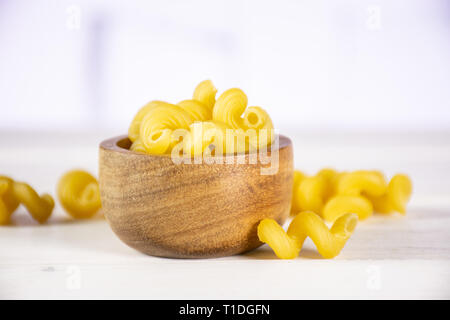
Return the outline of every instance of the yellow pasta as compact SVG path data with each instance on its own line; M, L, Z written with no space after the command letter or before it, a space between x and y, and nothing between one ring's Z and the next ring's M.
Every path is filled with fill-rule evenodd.
M44 194L41 196L38 195L35 190L25 183L19 182L14 182L12 186L13 186L12 191L16 199L27 208L28 211L33 218L40 223L46 222L50 216L53 210L54 206L54 201L52 197L48 194Z
M410 179L407 175L401 174L397 174L391 179L388 185L386 193L378 197L371 197L369 198L373 204L375 210L380 213L390 213L396 211L404 215L406 211L406 205L411 195L412 191L412 183Z
M318 215L310 211L305 211L300 213L294 218L289 226L287 234L283 229L274 219L265 219L260 222L257 229L259 239L270 246L278 257L282 259L292 259L298 256L305 240L309 236L316 246L319 253L326 259L333 258L338 255L353 232L356 226L358 219L357 214L349 213L344 215L337 219L330 230Z
M339 173L335 170L330 168L325 168L320 170L317 174L317 176L323 179L325 185L323 195L325 201L333 196L336 192L336 188L338 180L340 177Z
M220 155L238 153L242 153L248 150L248 135L241 129L233 129L228 125L222 122L211 120L213 121L197 122L191 123L189 134L184 137L183 144L183 149L189 154L196 156L204 154L205 149L209 147L211 155Z
M320 215L322 215L322 209L326 202L332 197L337 194L337 187L338 183L345 173L339 173L333 169L329 168L321 169L315 176L306 177L304 174L301 174L301 180L294 183L291 215L295 215L300 211L310 210L315 212Z
M393 209L387 194L377 197L375 197L367 196L369 200L372 204L375 212L380 213L386 214L394 212L393 211Z
M226 146L225 151L227 154L240 153L244 153L248 151L255 151L259 148L257 146L258 134L256 130L233 129L226 129L225 142Z
M376 171L365 171L361 170L352 172L345 175L339 180L338 189L338 194L349 195L360 195L362 192L371 196L380 196L385 193L387 189L387 185L383 175Z
M283 259L293 259L297 257L301 249L301 245L294 239L288 236L284 230L275 220L271 219L263 219L259 224L257 230L258 237L261 242L266 243L270 246L278 258Z
M46 222L52 213L54 206L54 199L48 194L44 194L40 197L33 188L27 184L22 182L17 182L5 176L0 176L0 225L9 223L11 216L20 204L24 205L32 217L34 219L40 223Z
M255 130L257 135L256 134L257 142L250 138L250 147L256 150L264 147L270 145L274 138L274 127L271 119L267 112L260 107L254 106L248 108L244 113L243 118L243 122L244 130L248 131L251 130Z
M317 174L317 176L321 177L327 181L331 182L338 174L339 173L335 170L331 168L323 168L325 169L321 169Z
M396 174L391 180L388 186L388 195L393 207L395 211L405 214L406 210L406 205L411 195L412 191L412 183L408 176L403 174Z
M380 171L372 170L362 170L351 172L338 172L332 169L327 168L321 170L314 176L305 178L301 173L301 179L294 179L293 196L291 207L291 216L302 210L311 210L322 216L326 221L334 221L340 216L347 213L356 213L360 220L364 220L371 216L373 212L386 213L397 211L404 214L406 205L410 197L412 189L412 183L408 176L401 174L395 175L387 185L384 175Z
M128 131L128 135L129 139L133 142L139 138L140 130L140 126L143 119L148 112L155 107L161 105L165 105L165 102L156 100L150 102L141 108L137 113L133 119L131 123Z
M178 103L178 105L184 110L190 114L194 122L195 121L204 121L211 120L212 118L212 112L207 106L200 102L196 100L184 100Z
M193 98L193 99L198 101L205 105L206 106L212 111L213 107L214 107L217 90L214 86L211 80L205 80L198 84L194 91Z
M129 128L129 138L132 143L130 150L138 152L143 152L153 154L167 154L173 151L177 154L183 149L183 153L192 156L200 156L208 147L208 151L214 149L213 154L231 154L257 150L271 144L274 138L274 133L272 120L265 110L259 107L247 107L247 97L242 90L235 88L226 91L215 101L217 90L210 80L205 80L194 89L193 99L180 101L177 105L155 100L142 107L135 116Z
M12 192L12 188L13 180L5 176L0 176L0 225L6 224L10 221L10 217L19 205L19 201L15 198Z
M326 186L325 182L323 178L318 176L314 176L310 177L306 177L300 182L295 194L296 199L296 205L300 210L305 211L309 210L317 213L321 215L326 190Z
M213 118L214 120L223 122L235 129L241 129L245 131L254 130L256 134L255 138L249 137L249 147L253 149L258 149L270 145L274 138L273 125L272 120L265 110L259 107L251 107L247 108L247 104L248 100L246 94L240 89L234 88L225 91L216 101L213 111Z
M232 88L227 90L220 95L215 104L213 110L213 120L220 121L225 123L229 125L235 129L242 129L244 126L243 120L241 117L246 109L248 100L246 94L240 89L236 88Z
M61 204L66 211L74 218L79 219L91 218L101 207L100 195L98 182L92 175L85 171L81 170L72 170L63 175L59 181L57 188L58 197Z
M364 220L371 216L373 212L373 207L371 202L365 198L361 196L337 195L328 200L323 208L322 215L325 220L332 222L341 216L347 213L357 213L359 220Z
M133 142L130 147L130 150L136 152L146 153L146 150L140 139L139 138Z
M294 173L293 184L293 188L291 204L291 209L290 211L291 215L295 215L301 210L298 203L296 199L297 197L296 193L299 185L303 180L306 176L304 173L298 170L295 170Z
M188 130L190 124L194 121L190 114L178 106L169 104L157 106L149 110L143 119L140 126L140 133L139 137L147 152L153 154L162 154L170 152L172 148L176 143L172 134L175 129L183 129Z
M214 152L211 154L218 154L222 155L225 151L226 146L226 142L225 138L226 134L226 130L230 130L232 128L225 123L218 121L212 121L199 122L195 122L189 126L189 130L190 128L189 134L183 141L183 148L185 152L189 153L194 156L202 155L207 147L214 146Z

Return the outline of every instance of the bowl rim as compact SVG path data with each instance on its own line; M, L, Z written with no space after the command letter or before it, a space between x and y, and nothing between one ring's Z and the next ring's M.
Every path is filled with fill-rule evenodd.
M124 135L115 136L104 140L99 144L100 149L122 153L158 158L171 158L171 154L151 154L133 151L123 147L119 146L119 143L128 141L131 146L131 142L132 143L129 139L128 135L124 134ZM290 138L286 136L281 134L276 134L279 138L278 149L279 150L283 149L287 147L292 146L292 142ZM249 152L233 154L234 157L258 153L259 149L255 152L249 153ZM271 145L267 150L268 153L272 151ZM226 155L231 157L232 155Z

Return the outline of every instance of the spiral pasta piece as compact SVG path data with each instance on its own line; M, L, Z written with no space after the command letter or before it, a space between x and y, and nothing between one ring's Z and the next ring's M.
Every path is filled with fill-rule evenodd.
M177 105L165 104L154 107L148 111L141 123L139 137L147 152L154 154L163 154L169 152L177 142L174 139L172 134L175 129L183 129L188 130L190 124L194 121L190 114Z
M59 180L57 188L58 197L61 204L68 214L77 219L84 219L92 217L101 207L100 195L98 182L92 175L85 171L81 170L73 170L64 174Z
M14 196L20 203L24 205L32 217L41 224L46 222L51 215L54 207L54 201L52 197L48 194L44 194L40 197L33 188L29 185L25 183L19 182L14 182L12 185L12 192Z
M388 185L386 193L381 196L377 197L371 197L369 198L373 204L375 210L380 213L390 213L396 211L404 215L406 211L406 205L411 195L412 191L412 183L410 179L407 175L403 174L397 174L393 176Z
M10 217L12 213L12 212L9 211L5 204L1 199L0 201L0 225L3 225L8 224L9 220L10 222Z
M386 214L391 213L394 211L392 205L388 196L387 193L381 196L377 197L368 196L369 201L372 203L374 210L378 213Z
M271 119L267 112L260 107L254 106L246 109L243 115L243 125L245 130L252 129L256 131L257 135L257 141L250 139L250 147L256 150L262 148L271 144L274 138L274 127Z
M190 114L194 122L195 121L204 121L211 120L212 118L212 114L211 109L210 109L204 104L199 101L195 100L184 100L180 102L177 105Z
M297 257L301 249L301 245L294 239L288 236L284 230L275 220L271 219L263 219L259 224L257 228L257 233L258 237L261 242L266 243L270 246L278 258L283 259L293 259Z
M212 154L218 154L223 155L226 151L226 131L231 129L231 127L223 122L210 120L212 121L198 122L192 123L189 128L189 135L186 136L183 141L183 150L191 155L196 156L202 155L207 147L214 147Z
M233 129L228 125L222 122L211 120L213 121L195 122L190 125L190 129L187 135L184 136L183 141L183 150L187 153L193 155L194 157L202 155L207 148L210 147L210 154L215 155L219 155L241 153L248 151L248 135L241 129Z
M365 198L361 196L357 196L337 195L328 200L323 208L322 215L325 220L332 222L341 216L347 213L354 213L358 215L359 220L364 220L371 216L373 212L373 207L371 202Z
M308 235L317 247L319 253L325 258L333 258L338 255L355 229L358 221L358 216L353 213L348 213L338 218L330 229L329 229L320 217L312 212L309 211L301 213L295 217L288 228L287 235L296 240L301 246Z
M143 144L142 145L142 141L138 138L138 139L134 141L130 147L130 150L135 152L146 153L146 150Z
M132 121L129 127L128 131L128 135L129 139L133 142L137 140L139 138L140 130L140 126L143 119L148 112L156 106L165 105L166 103L162 101L154 100L155 101L151 101L140 109L135 116Z
M229 125L235 129L242 129L244 126L244 122L241 117L246 109L248 101L246 94L240 89L236 88L232 88L227 90L221 94L215 103L213 110L213 120L220 121L225 123Z
M305 240L309 236L317 247L319 253L326 259L333 258L338 255L353 232L356 227L358 219L357 214L349 213L344 215L337 219L330 230L318 215L310 211L305 211L298 214L292 221L286 233L280 225L273 219L263 219L258 226L257 231L260 241L268 244L279 258L284 259L292 259L298 256Z
M304 178L300 183L296 191L295 195L298 208L303 211L312 211L321 214L324 203L324 199L326 190L326 186L325 182L323 178L318 176L313 176Z
M212 140L216 140L214 154L231 154L255 151L271 144L274 138L273 122L265 110L259 107L247 107L247 97L242 90L235 88L226 91L215 101L217 90L210 80L205 80L194 89L193 99L180 101L177 105L155 100L150 102L138 111L129 127L129 138L132 143L130 150L152 154L167 154L171 152L175 155L179 155L183 149L183 154L200 155L209 146L211 150ZM206 124L190 126L196 122L202 122ZM210 134L201 133L205 127Z
M340 174L335 170L331 168L325 168L320 170L316 175L324 180L325 188L323 196L324 196L325 201L326 201L334 195L335 195L336 191L337 184L340 177Z
M205 80L201 82L200 82L195 89L193 95L193 99L198 101L200 102L207 107L212 111L213 107L214 107L217 90L214 86L211 80Z
M315 176L304 178L302 174L301 183L294 181L291 214L293 215L302 210L310 210L315 212L322 216L326 221L333 221L343 214L351 212L358 214L360 220L367 219L373 212L384 213L389 213L394 211L405 213L407 203L410 197L412 190L412 183L408 176L403 174L396 174L387 185L384 176L382 172L375 170L362 170L351 172L338 172L332 169L327 168L320 170Z
M9 223L11 216L20 204L24 205L32 217L34 219L40 223L46 222L52 213L54 206L54 199L48 194L38 195L34 189L28 184L21 182L17 182L6 176L0 176L0 225Z
M5 176L0 176L0 225L6 224L10 221L10 217L19 205L19 201L15 198L12 192L12 188L13 180Z
M365 171L361 170L349 173L340 178L337 190L339 194L348 195L359 195L362 193L372 196L380 196L384 194L387 189L387 185L383 175L376 171Z
M6 207L11 213L15 211L19 205L21 203L13 196L12 187L12 186L14 182L11 178L4 176L0 176L0 196Z
M296 193L298 188L298 187L305 177L306 179L306 175L302 172L298 170L294 170L293 187L292 197L291 204L291 208L290 213L291 215L295 215L301 210L298 203L296 199L297 197Z
M325 169L321 169L318 173L317 171L317 176L319 176L321 177L328 182L331 182L338 174L339 173L335 170L331 168L323 168Z
M412 193L412 183L408 176L403 174L396 174L391 180L388 186L388 194L394 210L403 214L405 214L406 210L406 205Z

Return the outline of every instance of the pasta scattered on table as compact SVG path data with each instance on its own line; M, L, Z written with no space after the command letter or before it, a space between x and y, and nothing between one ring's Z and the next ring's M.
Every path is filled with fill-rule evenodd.
M371 216L373 212L373 205L369 200L364 197L357 195L336 195L327 201L323 209L322 214L323 218L327 221L334 221L342 215L346 213L352 212L357 214L360 220L364 220Z
M375 211L382 213L390 213L395 211L405 215L406 211L406 206L408 202L412 192L412 183L408 176L403 174L397 174L392 177L388 185L386 192L380 196L376 197L369 197L370 201L373 203Z
M95 177L83 170L73 170L64 174L60 179L57 188L57 192L60 203L70 216L76 219L86 219L92 217L101 207L99 185Z
M332 258L339 254L345 243L355 228L357 220L364 220L370 217L374 211L381 213L390 213L396 211L402 214L406 213L406 206L412 192L412 182L406 174L395 174L387 184L384 176L381 172L373 170L360 170L352 172L338 172L333 169L328 168L320 170L315 176L309 176L298 170L294 171L292 203L290 213L294 217L287 232L275 221L270 219L263 219L258 226L258 236L261 241L267 243L280 259L292 259L298 256L305 238L310 236L323 258ZM325 222L335 222L329 231Z
M296 215L290 224L287 233L274 219L263 219L258 226L257 232L260 240L269 245L280 259L293 259L297 257L301 249L306 238L310 237L316 246L320 254L327 259L333 258L338 255L353 232L356 226L358 219L357 215L352 213L345 214L338 218L329 230L320 216L310 211L303 211Z
M337 219L340 215L350 212L358 214L360 220L364 220L371 216L373 212L388 213L396 211L400 213L406 213L406 205L412 193L412 183L409 177L404 174L395 174L388 184L385 177L380 171L370 170L361 170L350 172L338 172L332 169L323 169L315 175L309 177L296 169L294 175L293 194L291 208L291 215L294 215L300 211L310 210L316 213L326 220L332 222Z
M6 176L0 176L0 225L8 224L12 215L20 204L24 205L28 212L29 212L33 219L42 224L48 220L52 213L55 204L51 195L47 194L40 196L37 193L31 186L23 182L18 182Z

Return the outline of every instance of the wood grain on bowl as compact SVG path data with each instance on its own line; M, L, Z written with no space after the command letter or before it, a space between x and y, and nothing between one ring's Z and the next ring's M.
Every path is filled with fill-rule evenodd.
M129 246L150 255L177 258L204 258L225 256L237 254L253 249L261 245L257 237L256 226L262 218L272 218L282 224L288 216L292 190L293 168L293 153L291 140L280 135L279 152L279 169L274 175L261 175L261 167L268 167L259 163L249 164L247 153L245 164L175 164L170 156L152 155L133 152L128 150L131 143L125 135L102 142L100 146L99 169L99 177L102 205L106 218L116 235Z

